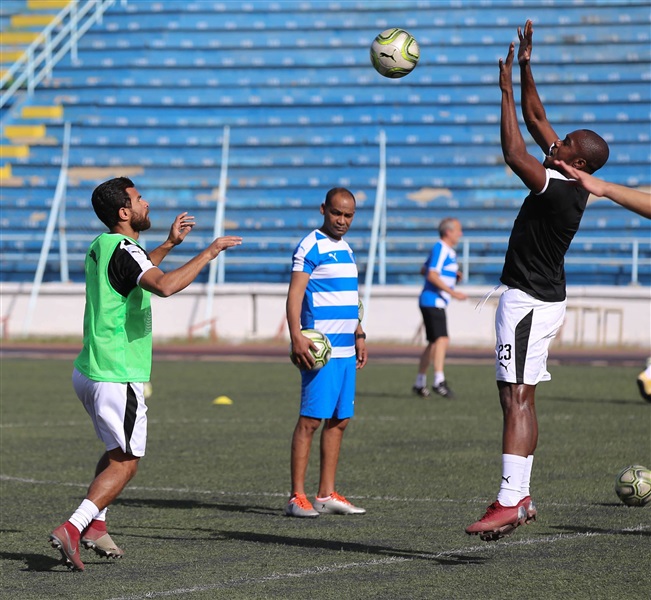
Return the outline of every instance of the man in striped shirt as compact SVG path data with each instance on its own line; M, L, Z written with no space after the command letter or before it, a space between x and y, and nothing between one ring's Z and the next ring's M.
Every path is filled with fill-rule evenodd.
M434 368L434 378L432 390L439 395L450 399L454 398L454 394L447 384L444 373L444 364L449 341L446 316L446 308L451 297L460 300L468 298L465 294L454 289L455 285L461 277L454 248L463 234L461 223L455 218L444 218L439 225L440 238L433 247L427 260L421 268L421 274L425 277L424 286L419 299L419 305L423 318L428 343L420 358L418 373L412 391L419 396L426 397L431 394L427 386L427 373L430 363Z
M367 360L366 337L358 317L358 274L353 252L344 238L353 220L356 204L353 194L345 188L333 188L328 192L320 210L324 217L323 225L303 238L294 251L292 270L286 305L287 321L296 364L301 370L301 400L300 415L293 434L291 450L292 494L285 511L286 515L296 517L317 517L321 514L364 514L365 510L354 505L335 491L335 478L342 437L354 410L356 371L365 365ZM320 480L314 506L305 496L305 479L312 440L322 421ZM330 361L320 370L310 370L315 362L309 350L314 347L311 341L300 332L304 329L317 329L327 336L333 348Z

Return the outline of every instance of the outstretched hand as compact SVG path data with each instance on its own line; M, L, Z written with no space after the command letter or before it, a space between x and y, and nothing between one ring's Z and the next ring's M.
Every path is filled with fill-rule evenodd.
M174 245L179 245L196 224L193 216L188 215L187 211L177 215L170 229L170 232L168 236L168 241Z
M225 250L234 246L241 245L243 239L239 236L224 236L215 239L210 245L209 248L213 254L213 258L217 256L221 251Z
M553 162L559 169L561 171L569 177L576 180L577 184L596 196L604 196L606 189L606 182L591 175L583 171L581 171L561 160L554 160Z
M512 88L512 68L514 53L514 43L511 43L509 49L506 60L500 59L499 62L499 84L502 91L508 90Z
M520 27L518 27L518 36L520 43L518 54L518 61L521 66L529 62L531 58L532 48L533 24L531 20L527 20L524 27L524 34Z

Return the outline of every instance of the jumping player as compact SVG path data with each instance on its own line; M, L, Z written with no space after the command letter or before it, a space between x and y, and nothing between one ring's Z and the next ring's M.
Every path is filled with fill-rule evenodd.
M514 44L510 45L506 61L499 60L501 98L501 142L505 162L530 190L513 225L501 278L507 289L501 296L496 314L496 376L503 416L502 465L501 486L496 500L481 519L465 529L468 534L476 534L486 541L498 539L520 525L535 519L537 512L529 490L533 458L538 438L538 425L535 407L536 384L552 378L545 368L549 345L563 322L566 306L566 288L564 257L579 226L589 194L557 170L553 159L561 160L577 170L593 173L606 163L609 153L608 144L591 130L576 130L561 140L549 123L533 79L530 63L532 47L533 23L528 19L523 31L518 27L522 114L529 133L547 155L542 164L528 152L517 121L512 80Z

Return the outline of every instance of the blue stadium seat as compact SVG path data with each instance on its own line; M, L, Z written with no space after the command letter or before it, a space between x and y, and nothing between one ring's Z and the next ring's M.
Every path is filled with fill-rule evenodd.
M224 125L231 126L226 218L228 231L239 231L248 242L227 264L227 281L287 281L292 246L310 228L320 225L318 207L326 190L335 185L350 187L360 200L351 236L358 248L367 248L378 175L378 140L381 129L387 134L387 178L389 283L412 283L442 216L458 215L468 239L493 240L474 242L470 283L489 283L498 279L505 241L526 191L521 181L504 167L499 138L500 115L497 62L523 20L521 3L481 1L470 6L436 0L394 0L390 3L250 0L245 3L162 0L117 4L80 40L78 62L65 58L27 104L63 104L72 132L66 220L71 239L73 278L79 280L85 244L103 228L93 215L89 197L98 181L121 173L131 176L153 208L153 228L143 237L150 246L164 239L172 219L181 210L191 210L200 223L177 253L180 261L207 244L212 234ZM578 127L600 132L611 146L611 158L602 176L630 185L650 184L651 17L646 0L633 0L623 5L586 0L559 8L553 1L532 5L526 13L536 24L535 73L550 121L561 136ZM47 140L30 145L29 158L11 160L12 177L1 188L2 218L21 225L27 237L8 238L0 243L5 281L30 279L35 263L26 268L16 257L37 256L60 169L63 119L47 123ZM651 239L649 223L604 200L590 205L569 256L594 256L605 261L603 268L583 261L570 262L571 283L626 283L631 267L621 263L631 251L614 241L609 248L589 240ZM399 22L416 36L421 46L421 62L413 74L402 80L383 79L369 65L368 47L376 33ZM640 281L651 283L651 247L641 244ZM17 121L17 106L2 113L2 124ZM45 278L57 279L57 270L49 266ZM542 155L527 136L531 153Z

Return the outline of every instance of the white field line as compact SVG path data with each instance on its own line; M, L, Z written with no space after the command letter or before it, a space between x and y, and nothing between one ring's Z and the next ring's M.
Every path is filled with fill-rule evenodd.
M601 532L562 534L519 540L503 541L498 544L484 544L435 553L417 553L412 557L390 557L360 562L337 564L326 567L315 567L294 572L277 573L255 578L237 578L213 584L155 592L150 592L140 595L117 597L109 600L146 600L152 598L176 597L239 586L256 585L261 583L314 576L351 569L360 569L409 562L418 559L434 560L458 554L492 552L500 548L546 544L586 537L594 537L649 530L651 526L641 525L635 527ZM197 494L218 496L271 497L287 497L287 493L277 492L228 492L217 490L202 490L198 489L136 486L129 486L130 490L169 492L185 494ZM0 481L36 485L56 485L72 487L86 488L87 484L53 481L0 475ZM426 498L404 498L385 496L353 496L357 499L396 502L420 502L424 503L459 502L459 500ZM472 499L461 502L470 503L486 503L486 500ZM576 506L572 504L545 503L550 506Z
M288 498L290 492L254 491L236 491L210 490L186 487L161 487L129 485L124 492L135 491L160 492L221 497L254 497ZM422 497L407 497L346 494L347 498L363 501L368 500L382 502L438 504L446 503L465 504L474 504L487 505L491 501L486 498L468 498L462 499ZM44 480L0 474L0 481L20 484L57 486L87 489L88 483L63 482L52 480ZM582 507L584 503L545 502L543 506L554 507Z
M485 552L492 553L506 546L509 547L548 544L582 538L621 534L623 532L650 530L651 526L639 526L631 529L612 530L596 533L586 533L560 534L523 540L503 541L498 544L485 544L445 551L433 554L423 553L414 554L413 558L405 557L391 557L361 562L356 562L337 564L325 567L315 567L293 572L281 573L274 573L261 577L247 578L243 577L206 585L155 592L149 592L139 595L116 597L108 600L146 600L151 598L170 597L177 597L195 593L201 593L213 590L249 585L255 585L268 582L316 576L351 569L357 569L411 562L417 559L425 559L434 560L460 554L481 553Z
M214 418L190 419L192 418L166 419L148 418L148 425L208 424L219 426L228 426L234 423L287 423L287 419L279 417L275 418L251 417L253 418L230 418L226 420L218 420ZM0 423L0 429L62 427L81 427L89 425L89 419L82 420L56 421L44 421L36 423L18 422ZM353 422L395 422L408 420L412 418L407 416L380 415L376 416L357 416L353 417ZM450 420L461 421L475 420L471 415L460 414L442 417L438 415L424 416L419 417L419 421L444 421L449 422Z

